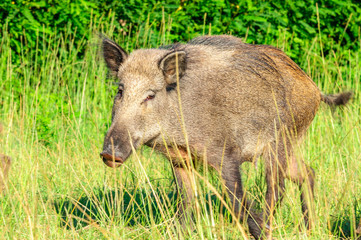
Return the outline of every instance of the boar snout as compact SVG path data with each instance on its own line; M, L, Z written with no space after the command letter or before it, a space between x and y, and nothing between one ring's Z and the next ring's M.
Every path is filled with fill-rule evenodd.
M113 168L121 166L126 160L131 153L132 149L131 141L127 133L127 129L125 128L121 129L117 128L117 124L113 124L115 125L111 126L104 140L103 150L100 154L101 158L106 165ZM134 146L136 145L136 142L133 142Z
M116 167L120 167L123 163L124 161L120 157L114 156L104 151L101 154L100 152L100 156L105 164L109 167L116 168Z

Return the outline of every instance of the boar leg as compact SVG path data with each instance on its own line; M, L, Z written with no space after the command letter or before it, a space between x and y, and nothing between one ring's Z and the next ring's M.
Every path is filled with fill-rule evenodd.
M314 191L314 181L315 173L313 169L301 160L297 160L293 154L289 159L288 168L286 172L286 177L297 184L298 184L299 188L301 192L301 197L302 211L304 219L304 222L307 228L311 228L310 223L309 225L310 208L313 201Z
M286 152L284 150L283 144L279 144L279 148L271 147L264 156L265 160L265 167L267 187L266 194L266 200L265 219L268 225L271 225L272 219L275 213L276 208L279 206L283 198L284 193L285 189L284 164L287 160ZM275 144L272 145L275 146Z
M243 191L240 171L238 162L231 162L224 159L222 170L222 177L225 182L232 205L234 209L235 214L242 219L246 217L249 228L250 233L257 239L261 239L262 237L263 224L263 220L260 214L257 214L252 211L249 206L250 206L245 197L245 193Z
M178 205L178 217L183 229L186 229L187 226L186 223L192 223L191 218L193 216L191 216L189 207L193 201L194 196L194 192L191 180L191 176L189 171L185 168L179 167L173 167L178 189L179 195L180 193L181 200Z
M275 210L282 200L284 194L285 186L284 179L287 178L299 185L299 188L301 192L301 197L302 209L305 225L309 228L309 212L307 195L311 201L313 199L314 179L314 170L302 161L297 161L293 153L292 146L288 141L281 141L277 144L272 144L269 149L267 154L264 155L265 159L265 163L267 184L266 201L267 205L265 213L265 218L268 224L269 223L274 214ZM303 183L306 183L306 187L308 188L308 192L305 192L303 188ZM285 149L285 143L287 147ZM309 192L309 195L305 194Z

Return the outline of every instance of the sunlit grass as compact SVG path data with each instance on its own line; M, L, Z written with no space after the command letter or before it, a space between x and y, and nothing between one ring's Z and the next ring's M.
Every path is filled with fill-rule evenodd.
M5 89L0 97L0 121L5 127L0 139L0 152L12 157L13 162L5 195L0 196L0 239L71 239L169 239L181 237L179 224L175 216L178 202L176 187L170 164L160 155L145 147L134 154L120 169L108 169L99 158L104 134L110 123L110 116L115 87L112 79L107 79L106 69L98 53L96 36L91 42L84 42L87 52L83 60L77 60L77 50L71 46L71 33L66 41L56 42L49 40L47 49L22 54L20 65L12 65L8 36L4 34L0 48L0 88ZM300 155L316 170L315 216L313 230L308 233L303 229L298 187L288 182L283 205L277 212L272 236L278 239L332 239L341 236L354 238L356 226L361 216L361 180L360 99L361 51L344 56L330 54L323 58L317 38L311 42L304 59L300 60L301 66L314 80L323 91L330 93L350 89L355 93L354 98L348 106L333 111L323 104L301 145ZM230 213L221 203L226 200L224 190L215 171L197 170L198 196L194 204L195 230L184 237L194 239L231 239L242 238L241 228L248 229L245 224L238 225ZM261 161L257 168L249 163L242 165L243 179L249 196L257 209L264 205L265 186L263 169ZM120 41L122 45L140 46L135 40L141 36L122 37L114 35L111 25L98 28L109 29L106 34ZM287 44L290 39L284 39L281 33L279 38L269 43L291 52ZM166 37L159 37L160 43L166 43Z

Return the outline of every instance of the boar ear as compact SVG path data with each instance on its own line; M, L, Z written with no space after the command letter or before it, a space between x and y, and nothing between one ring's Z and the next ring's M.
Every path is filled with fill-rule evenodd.
M108 39L104 38L102 42L103 56L107 65L113 76L116 76L119 68L122 63L124 62L128 55L127 54L121 47L114 42Z
M177 60L178 62L178 68L179 78L185 73L186 67L186 52L182 51L176 51L170 53L166 55L160 60L159 64L159 68L162 70L168 84L169 83L170 84L176 82L176 78L177 70L176 71L177 64Z

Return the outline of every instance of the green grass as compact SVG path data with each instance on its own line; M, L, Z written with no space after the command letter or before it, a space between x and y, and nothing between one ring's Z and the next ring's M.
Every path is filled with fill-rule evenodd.
M84 60L77 60L78 49L72 46L73 34L63 36L62 41L47 40L45 49L37 49L21 54L21 65L12 65L8 36L5 28L0 45L0 121L5 128L0 137L0 152L12 157L13 162L5 195L0 196L0 239L171 239L179 237L179 227L175 215L178 198L170 164L161 156L148 148L143 148L135 154L119 169L110 169L103 164L99 157L105 132L109 126L112 102L116 87L111 79L107 79L106 70L98 51L96 37L89 42L82 42L88 48ZM275 239L335 239L341 237L355 238L355 229L361 217L361 150L360 107L361 43L357 52L349 52L335 47L335 51L323 57L322 46L328 44L316 38L310 41L303 58L297 60L305 71L311 76L322 91L329 93L350 89L354 92L354 98L348 106L333 111L326 106L322 105L301 146L300 153L315 170L317 175L312 231L307 233L302 227L298 187L287 182L287 190L283 204L277 212L273 235ZM194 206L195 231L185 238L196 239L231 239L242 238L241 230L248 227L243 224L239 225L221 203L224 197L224 191L216 173L199 169L201 177L196 177L198 195ZM257 169L251 164L243 164L242 171L246 189L258 208L264 205L265 185L262 164ZM110 30L106 34L130 49L144 36L131 36L127 38L113 35L112 24L98 28ZM267 43L277 46L287 52L291 52L289 35L280 32L279 38ZM160 37L160 43L167 43L165 37Z

